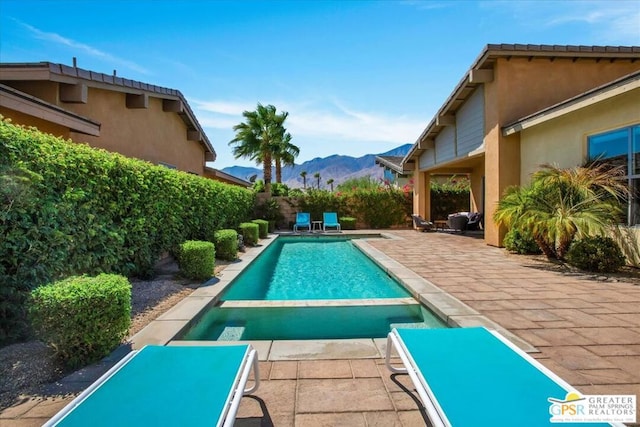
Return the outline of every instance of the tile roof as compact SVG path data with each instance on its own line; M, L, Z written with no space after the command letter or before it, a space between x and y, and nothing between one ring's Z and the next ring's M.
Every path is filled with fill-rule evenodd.
M121 77L61 64L54 63L46 62L28 63L0 63L0 70L18 70L25 71L25 80L44 80L44 74L28 75L28 71L48 73L48 80L69 83L76 80L82 80L90 84L101 86L105 85L114 87L120 90L133 89L156 95L160 98L167 97L180 100L184 106L185 112L181 115L187 125L200 132L205 146L213 155L215 160L215 150L184 96L179 90L163 87Z

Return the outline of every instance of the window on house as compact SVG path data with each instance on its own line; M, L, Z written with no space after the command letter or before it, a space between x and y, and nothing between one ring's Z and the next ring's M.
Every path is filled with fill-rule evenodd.
M588 155L590 159L599 159L615 166L623 166L625 173L624 179L628 182L630 192L630 197L627 211L625 216L628 226L640 225L640 125L635 125L595 135L588 137Z

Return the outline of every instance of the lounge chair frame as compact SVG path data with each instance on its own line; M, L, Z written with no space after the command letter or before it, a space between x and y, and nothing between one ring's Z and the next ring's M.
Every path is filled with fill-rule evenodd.
M331 228L335 228L335 231L340 232L341 232L341 225L338 221L337 217L337 213L333 212L324 212L323 215L323 232L328 232L327 227ZM327 219L327 215L331 215L331 214L335 215L335 222L328 222Z
M246 350L242 362L233 382L233 385L227 397L222 411L217 421L216 426L227 427L233 427L240 403L243 396L254 392L258 389L260 383L259 366L259 361L257 351L250 345L246 345ZM47 422L44 425L44 427L55 426L64 421L65 417L78 407L98 389L105 384L121 370L126 365L132 361L144 348L140 350L135 350L129 353L72 401ZM252 370L254 374L254 383L252 387L247 387L248 380ZM117 412L117 408L114 408L114 412ZM162 375L161 371L158 375Z
M308 232L312 232L311 218L310 214L305 212L297 212L296 215L296 222L293 227L293 231L295 232L299 232L299 228L301 227L306 228L304 227L308 228ZM302 214L307 215L307 222L301 223L303 222L299 222L299 215Z
M434 427L451 427L452 425L448 419L446 413L440 405L437 397L431 389L427 380L423 375L414 359L402 339L395 327L388 335L385 362L388 369L394 373L404 373L408 374L425 408L425 410L431 422ZM572 386L536 360L519 348L506 338L496 331L487 329L487 331L497 338L510 349L562 388L567 392L576 391ZM393 366L391 362L392 352L395 349L402 362L403 366ZM609 423L608 425L615 427L624 427L623 423Z

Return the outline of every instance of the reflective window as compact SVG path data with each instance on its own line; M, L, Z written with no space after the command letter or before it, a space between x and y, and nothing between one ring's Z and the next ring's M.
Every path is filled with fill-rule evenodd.
M629 204L626 217L628 225L640 225L640 124L590 136L588 138L588 155L590 160L600 160L612 165L619 166L624 166L625 175L624 179L629 183L631 196L629 199Z

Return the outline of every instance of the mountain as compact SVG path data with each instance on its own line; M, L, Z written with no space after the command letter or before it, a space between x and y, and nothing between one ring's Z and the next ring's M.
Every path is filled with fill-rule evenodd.
M361 177L369 175L375 178L382 178L384 169L375 163L375 156L404 156L410 149L413 144L405 144L384 153L370 154L356 158L350 156L334 155L323 158L315 158L298 165L282 168L282 181L291 188L302 187L304 183L300 174L303 170L307 172L307 186L315 182L314 173L320 173L322 187L328 179L333 179L336 185L348 179ZM256 175L258 179L262 179L262 169L249 167L233 166L222 169L221 171L248 181L251 176ZM275 182L275 169L272 177Z

